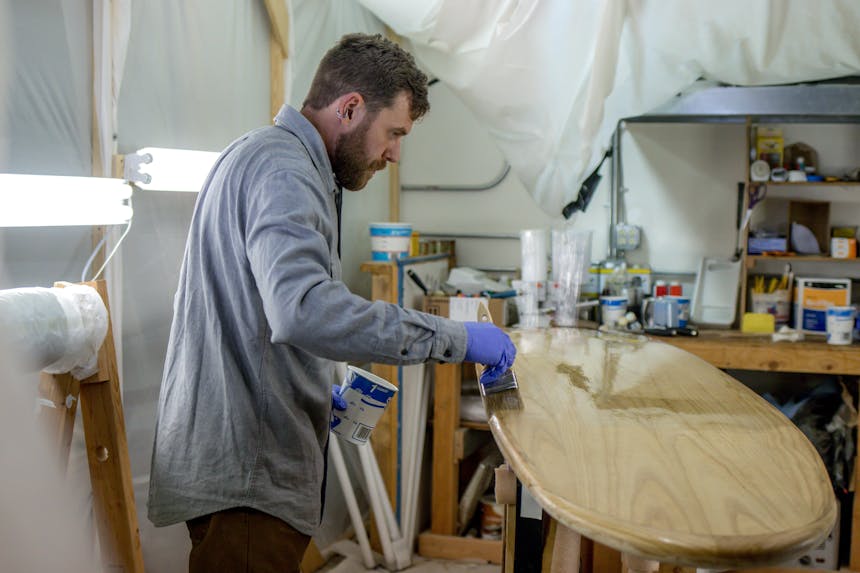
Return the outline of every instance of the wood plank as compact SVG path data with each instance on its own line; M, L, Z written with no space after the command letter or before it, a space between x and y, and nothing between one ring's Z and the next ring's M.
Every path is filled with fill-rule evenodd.
M271 36L269 41L270 79L270 117L274 119L285 102L284 69L284 58L282 54L281 48L274 36Z
M99 352L97 373L81 382L80 403L87 449L87 454L93 491L93 504L103 552L107 559L106 564L122 566L127 573L143 573L144 570L126 435L110 316L108 316L107 334ZM96 289L108 308L108 295L105 281L84 283Z
M282 53L282 58L289 57L288 45L289 29L289 15L284 0L264 0L267 12L269 17L271 33L275 38Z
M748 567L780 562L823 541L836 520L836 503L822 459L807 439L786 417L749 389L702 360L671 345L636 336L605 334L571 328L509 332L519 351L515 368L519 389L490 395L485 403L493 436L513 471L546 512L566 526L633 557L707 568Z
M435 388L434 405L432 488L431 529L433 534L452 535L457 531L457 517L459 493L458 488L458 459L455 452L454 434L458 424L462 368L460 364L436 364L434 371Z
M829 345L820 337L811 336L806 340L794 343L784 342L772 342L769 335L750 335L732 331L701 331L699 337L666 337L663 341L698 356L718 368L766 371L860 375L860 353L852 346Z
M501 564L502 558L502 542L498 540L491 540L435 534L431 532L423 532L418 539L418 554L425 557L452 560L475 559L497 564Z

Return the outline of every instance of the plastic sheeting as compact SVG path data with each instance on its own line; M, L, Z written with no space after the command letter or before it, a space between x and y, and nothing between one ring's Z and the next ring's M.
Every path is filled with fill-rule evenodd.
M20 355L30 358L24 363L34 370L43 370L50 373L71 373L77 380L82 380L94 374L98 368L97 361L98 353L107 332L108 322L108 312L98 292L91 287L84 285L68 285L63 288L22 288L0 291L0 329L7 333L5 342Z
M564 205L575 198L582 180L603 154L619 119L647 112L702 77L731 84L756 85L810 81L860 73L860 4L853 0L830 0L819 4L796 0L756 2L729 0L717 3L685 0L495 0L465 3L457 0L359 0L397 33L409 39L414 52L433 74L449 85L486 127L530 193L547 213L558 217Z

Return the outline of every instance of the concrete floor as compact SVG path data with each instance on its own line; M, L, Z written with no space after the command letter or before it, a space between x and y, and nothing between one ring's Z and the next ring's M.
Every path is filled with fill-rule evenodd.
M500 565L489 564L483 561L456 561L428 559L415 555L412 566L401 571L405 573L501 573ZM364 567L358 545L351 541L341 541L334 544L331 548L333 555L319 573L364 573L369 570ZM389 571L382 565L378 565L370 571L384 572ZM378 557L377 562L381 563L382 559Z

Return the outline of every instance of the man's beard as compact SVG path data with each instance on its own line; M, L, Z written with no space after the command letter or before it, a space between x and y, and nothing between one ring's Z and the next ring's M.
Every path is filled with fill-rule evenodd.
M338 183L346 189L356 191L364 188L375 172L384 168L387 163L383 160L369 161L365 153L365 138L370 122L368 117L364 123L351 132L339 136L336 145L332 162L332 166Z

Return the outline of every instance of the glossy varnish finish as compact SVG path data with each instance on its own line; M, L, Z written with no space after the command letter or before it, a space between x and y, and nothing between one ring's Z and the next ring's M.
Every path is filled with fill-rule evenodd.
M520 389L488 396L485 403L494 437L520 480L553 518L590 538L634 556L699 567L730 567L751 566L783 561L822 541L835 523L836 505L826 471L814 447L788 419L743 385L701 359L675 347L641 337L608 335L573 328L511 332L519 353L514 367Z

